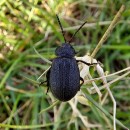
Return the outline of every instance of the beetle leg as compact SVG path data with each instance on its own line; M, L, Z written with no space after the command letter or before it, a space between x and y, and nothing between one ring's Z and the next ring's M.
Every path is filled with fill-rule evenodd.
M84 80L81 76L80 79L80 80L83 82L79 85L82 86L84 82Z
M89 66L95 65L99 63L88 63L84 61L80 60L76 60L77 62L81 62Z
M41 85L45 83L46 81L47 85L47 89L46 94L48 93L50 84L49 85L50 73L50 69L49 69L46 74L46 78L47 80L42 82L41 81L39 85Z
M50 79L50 69L49 69L46 75L47 81L47 88L46 95L48 93L50 85L49 83Z
M49 90L49 86L47 86L47 87L46 96Z
M47 81L40 82L39 86L40 86L46 82L48 81L46 80Z

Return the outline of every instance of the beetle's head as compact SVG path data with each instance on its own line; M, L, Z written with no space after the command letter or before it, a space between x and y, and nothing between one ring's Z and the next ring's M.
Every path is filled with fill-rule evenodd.
M62 57L74 57L76 53L73 47L68 43L63 43L62 46L58 47L57 48L55 52L57 56Z

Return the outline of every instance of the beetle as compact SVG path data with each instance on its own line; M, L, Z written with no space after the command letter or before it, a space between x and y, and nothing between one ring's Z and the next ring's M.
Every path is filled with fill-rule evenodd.
M70 41L67 42L65 38L63 29L60 21L58 15L56 15L57 19L61 29L63 37L64 37L64 43L60 46L56 48L55 53L57 57L54 59L53 59L51 67L48 71L46 75L47 81L47 87L48 85L47 91L47 93L49 89L50 89L53 95L59 100L64 102L69 100L73 98L80 89L81 86L84 82L83 78L80 77L80 72L78 66L78 62L82 62L87 65L92 65L94 64L87 63L83 61L76 60L74 56L76 55L75 49L73 47L70 43L71 42L73 38L80 29L85 25L87 21L82 24L76 32L75 32L70 40ZM80 85L80 81L82 81L82 82ZM40 83L43 84L43 82Z

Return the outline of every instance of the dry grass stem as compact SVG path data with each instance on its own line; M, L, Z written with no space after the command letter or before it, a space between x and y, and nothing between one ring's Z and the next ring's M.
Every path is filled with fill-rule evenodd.
M122 14L125 9L125 5L122 5L120 9L115 16L113 20L104 34L98 44L94 50L91 55L92 57L96 57L95 56L99 50L102 46L102 45L106 40L112 31L115 26L119 20Z

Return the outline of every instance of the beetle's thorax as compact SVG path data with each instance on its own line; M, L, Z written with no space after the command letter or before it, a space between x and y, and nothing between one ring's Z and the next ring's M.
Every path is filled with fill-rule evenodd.
M73 47L68 43L63 43L62 46L58 47L55 52L58 57L64 57L71 58L75 56L75 51Z

